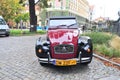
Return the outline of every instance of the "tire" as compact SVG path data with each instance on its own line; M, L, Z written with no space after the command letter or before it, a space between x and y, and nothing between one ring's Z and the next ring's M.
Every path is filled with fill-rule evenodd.
M9 37L9 34L6 34L6 37Z
M86 65L90 64L92 60L92 56L89 62L82 63L80 64Z
M89 62L81 63L84 65L89 65L87 64L91 63L91 61Z
M41 67L42 66L46 66L47 64L46 63L42 63L40 62Z
M48 64L44 63L41 63L38 58L38 61L41 66L46 66Z

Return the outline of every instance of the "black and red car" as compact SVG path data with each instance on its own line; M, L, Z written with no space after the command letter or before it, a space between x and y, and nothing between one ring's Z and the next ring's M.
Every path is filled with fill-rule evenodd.
M70 17L53 17L48 19L48 29L47 36L42 38L41 36L38 40L37 39L35 50L36 48L36 54L41 65L50 64L52 64L58 66L67 66L76 65L80 63L85 64L87 64L91 62L93 54L92 46L92 42L90 38L91 37L85 36L80 36L79 34L78 25L76 19L76 17L68 16Z

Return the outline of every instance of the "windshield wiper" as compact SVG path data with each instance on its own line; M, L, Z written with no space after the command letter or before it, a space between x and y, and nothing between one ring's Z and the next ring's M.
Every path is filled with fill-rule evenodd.
M58 28L63 26L67 26L64 24L56 26Z
M74 23L67 26L69 29L69 27L77 24L78 23Z

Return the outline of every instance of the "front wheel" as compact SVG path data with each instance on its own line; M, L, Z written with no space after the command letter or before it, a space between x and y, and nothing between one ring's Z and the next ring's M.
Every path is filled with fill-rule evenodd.
M6 34L6 37L9 37L9 34Z
M42 66L46 66L48 64L44 63L41 63L39 59L38 60L39 64Z
M91 61L89 62L81 63L84 65L89 65L87 64L91 63Z
M42 66L46 66L47 64L46 63L42 63L40 62L41 67Z
M86 62L80 64L86 65L90 64L92 60L92 57L91 57L89 62Z

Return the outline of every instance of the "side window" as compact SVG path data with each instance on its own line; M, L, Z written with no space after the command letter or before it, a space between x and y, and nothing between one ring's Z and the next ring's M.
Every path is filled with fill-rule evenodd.
M0 19L0 25L5 25L6 24L4 20L2 19Z

